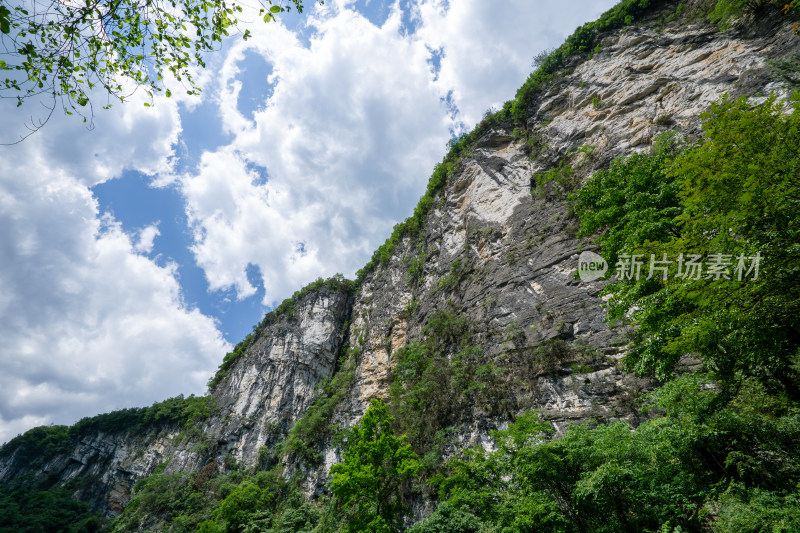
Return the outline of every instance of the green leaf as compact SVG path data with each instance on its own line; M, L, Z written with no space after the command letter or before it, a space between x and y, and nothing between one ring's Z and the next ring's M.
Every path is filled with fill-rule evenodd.
M11 12L4 6L0 4L0 32L7 34L10 33L10 18Z

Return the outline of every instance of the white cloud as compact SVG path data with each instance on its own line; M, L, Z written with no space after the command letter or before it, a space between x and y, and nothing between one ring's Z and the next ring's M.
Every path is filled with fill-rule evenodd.
M158 222L147 226L140 230L138 234L138 240L133 248L136 252L143 253L150 253L153 248L155 238L160 235L160 231L158 229Z
M70 423L81 417L122 407L148 404L179 393L203 393L205 382L228 346L220 336L214 320L184 306L174 265L160 266L139 253L149 251L158 232L156 225L144 227L135 243L110 216L102 216L88 187L121 174L126 167L147 172L171 172L170 157L179 129L175 104L163 100L154 108L144 109L138 100L98 116L96 130L88 131L76 120L57 116L42 130L20 145L0 148L0 180L0 318L0 443L31 426L46 423ZM0 110L8 124L20 124L24 115L7 105Z
M444 154L449 131L463 121L471 127L488 107L510 99L531 70L532 57L546 47L558 44L579 24L612 4L614 0L587 0L577 3L581 9L563 10L563 3L514 1L498 4L477 0L421 0L412 12L417 30L407 34L398 2L380 28L352 9L352 1L328 2L307 20L313 31L308 45L282 26L252 27L254 39L234 45L221 65L217 99L225 130L236 137L230 145L204 154L198 171L181 180L196 241L193 251L213 290L234 288L241 299L257 292L245 273L249 264L258 266L266 288L265 305L281 299L312 279L339 271L351 276L389 234L395 223L410 215L435 164ZM269 83L273 93L252 117L241 114L236 104L244 83ZM247 51L261 55L274 69L268 80L248 80L242 74ZM432 71L431 50L444 51L438 76ZM443 98L451 93L461 112L454 120ZM268 181L259 178L257 166L267 170Z
M435 161L442 156L451 124L427 61L429 54L423 42L400 36L401 14L395 11L382 27L376 27L358 13L330 4L327 17L311 19L316 31L307 49L284 28L260 32L250 41L234 46L221 71L220 105L227 129L237 136L231 146L204 155L199 170L182 181L196 238L194 252L213 289L235 287L240 298L255 293L244 272L249 264L258 266L267 289L265 304L286 296L313 278L341 271L350 275L363 264L377 242L385 239L394 223L408 215L423 189ZM273 67L274 92L253 120L238 113L236 98L239 90L238 65L247 49L261 54ZM269 174L266 182L258 176L258 166Z
M443 90L453 89L453 99L460 111L460 117L469 129L480 120L484 112L490 108L499 109L505 101L512 99L530 72L533 57L540 51L557 46L578 26L596 18L618 0L577 0L566 3L561 0L509 0L502 2L490 2L479 0L422 0L418 3L416 16L420 23L417 35L435 50L442 50L444 55L438 82Z

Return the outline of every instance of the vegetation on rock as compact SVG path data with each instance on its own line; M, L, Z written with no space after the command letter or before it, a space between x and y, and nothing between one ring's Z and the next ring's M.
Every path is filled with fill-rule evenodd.
M657 139L651 151L615 160L572 194L583 236L595 236L601 252L619 274L607 287L610 321L636 326L624 362L628 370L661 380L661 386L636 404L643 423L597 421L556 429L536 411L522 412L505 430L492 432L494 448L457 449L447 435L466 413L492 412L509 382L497 376L505 363L527 381L570 361L575 371L587 370L569 343L555 338L528 352L507 350L490 362L473 346L467 319L447 309L429 313L419 335L394 352L388 399L374 402L357 426L341 432L333 417L355 381L359 346L344 351L335 376L319 385L314 403L283 440L265 453L268 459L246 470L234 465L220 473L213 462L196 472L166 474L164 465L135 485L130 505L110 525L119 533L144 528L163 531L256 532L408 531L413 533L502 532L787 532L800 530L800 290L796 282L800 267L800 101L789 105L772 97L761 103L724 97L703 116L705 137L691 145L670 131ZM265 326L292 319L298 303L310 293L327 289L352 291L390 259L403 240L422 240L426 220L460 161L493 126L522 126L538 92L575 57L595 53L600 33L633 22L656 2L625 0L598 20L579 28L562 46L545 56L513 101L484 119L473 132L453 141L412 216L397 227L352 283L340 277L315 282L278 306L225 360L208 387L215 389ZM189 397L87 419L70 428L59 426L31 430L0 450L0 456L15 453L32 464L69 451L78 437L94 431L115 432L165 422L190 425L208 414L208 399ZM662 276L622 276L626 258L684 254L726 258L727 275L678 276L674 261ZM302 484L305 467L321 464L321 444L340 442L343 462L332 467L328 494L307 499ZM17 517L42 507L39 502L64 496L64 492L13 494L4 488L0 500ZM413 497L435 493L436 508L428 518L411 525L407 511ZM705 3L709 14L722 20L743 14L749 3L732 1ZM759 275L739 281L735 268L737 258L764 258ZM564 165L541 177L567 191L576 186ZM688 354L701 361L700 370L688 373L679 362ZM93 524L85 508L64 506L80 520ZM419 280L425 263L408 261L411 277ZM512 345L520 333L511 327L505 342ZM494 414L514 411L503 405ZM285 462L295 467L290 477Z
M150 407L124 409L82 419L72 426L57 425L36 427L16 437L0 448L0 457L6 457L14 453L18 460L24 461L33 467L41 465L58 454L69 453L81 438L100 433L110 434L119 433L135 433L149 427L160 425L176 425L186 430L210 415L212 404L209 396L196 397L192 395L186 398L179 396L155 403Z

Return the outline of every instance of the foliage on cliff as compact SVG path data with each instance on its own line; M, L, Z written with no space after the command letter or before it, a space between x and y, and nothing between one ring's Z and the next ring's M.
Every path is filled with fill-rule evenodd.
M6 457L14 454L17 460L27 462L32 468L41 465L58 454L69 453L81 438L98 433L112 434L125 432L133 434L146 428L161 425L176 425L180 427L187 427L207 417L211 411L211 399L206 396L200 397L179 395L144 408L129 408L82 419L72 426L57 425L36 427L16 437L0 448L0 457Z
M401 528L407 496L437 489L440 503L431 517L409 528L413 533L516 531L786 532L800 530L800 407L797 395L800 370L800 295L795 281L800 263L799 107L787 115L773 99L759 106L747 101L723 99L704 117L706 139L686 148L673 136L663 137L652 152L618 160L589 180L576 196L584 235L598 234L602 252L614 264L626 254L694 253L765 258L759 278L745 281L712 278L623 280L611 286L611 319L631 321L638 326L625 364L633 371L662 378L666 383L639 406L652 417L635 429L626 423L581 425L565 429L564 437L552 438L553 428L534 413L523 414L507 430L495 433L496 451L465 450L447 463L433 440L457 419L449 399L461 412L473 407L484 381L476 374L493 370L479 363L461 331L443 343L435 329L440 318L453 330L463 329L458 317L432 316L422 338L397 352L392 391L381 417L395 416L377 432L368 430L369 416L350 433L343 433L345 461L330 494L306 502L299 477L286 480L282 467L237 469L219 475L210 465L195 473L165 474L162 469L136 485L132 502L114 525L116 531L131 531L150 521L163 530L301 532ZM596 22L582 27L559 49L545 57L512 102L485 118L474 131L451 143L451 150L435 171L414 215L398 226L358 275L357 285L389 260L402 240L421 238L427 219L448 179L477 140L495 125L521 125L538 91L573 58L592 53L600 32L630 23L656 3L625 0ZM353 377L353 367L343 364L338 374L320 387L318 401L275 450L315 464L321 460L316 445L336 432L331 419ZM67 450L76 430L56 426L18 437L17 446L33 461ZM261 326L292 317L297 301L327 284L320 280L281 304L228 356L210 386L212 390L247 349ZM676 363L688 352L704 363L703 373L681 376ZM139 411L108 418L108 428L150 422ZM399 481L384 478L397 457L410 461ZM374 487L391 486L391 505L378 508ZM431 451L439 456L418 470L413 453ZM163 421L187 421L179 405L165 411ZM351 283L338 277L331 288L352 291ZM106 421L83 425L102 430Z
M619 422L592 428L586 425L572 426L562 438L547 439L554 429L531 412L504 431L494 433L498 449L490 453L479 447L450 462L448 475L435 480L443 502L433 516L408 530L414 533L473 531L615 532L626 531L791 531L800 526L798 482L800 478L800 463L795 455L797 438L800 434L800 410L768 394L755 382L746 382L738 399L720 407L718 391L706 387L701 375L688 375L670 382L651 396L646 405L660 414L634 429L627 423ZM740 528L746 524L759 524L755 529ZM461 529L461 522L469 523L469 529Z
M636 156L596 174L579 193L584 234L604 228L603 247L613 265L622 252L627 253L626 268L635 260L672 258L667 270L647 279L625 279L611 288L610 313L611 320L631 320L638 327L626 363L630 369L669 378L682 354L699 354L723 385L734 390L742 376L753 376L770 388L800 401L800 291L796 282L800 269L800 102L794 102L791 114L783 114L784 104L771 98L756 107L746 99L721 99L703 116L706 139L669 161L662 155ZM706 270L695 260L696 270L689 273L689 260L707 258Z
M405 512L402 490L420 469L419 459L402 437L397 437L392 430L392 418L383 402L374 402L359 424L348 433L343 462L332 469L332 498L323 497L309 503L303 495L300 472L287 481L281 465L266 471L236 469L220 475L213 463L194 473L165 474L163 465L152 475L135 485L132 499L124 513L111 522L113 532L135 531L145 526L150 530L213 533L266 532L271 533L348 531L353 532L370 531L387 533L402 530L402 517Z
M111 522L110 529L114 532L135 531L145 527L152 531L221 533L247 531L267 531L274 533L311 531L304 526L317 524L322 519L320 503L305 503L297 477L286 481L281 468L258 472L236 469L220 475L212 462L199 471L170 474L164 473L164 466L158 468L154 474L135 485L132 499L124 513Z
M331 490L347 516L345 533L356 533L367 531L378 533L389 533L403 530L402 518L405 510L403 499L403 485L415 477L421 469L419 458L412 450L405 436L395 436L391 417L384 402L380 400L374 400L360 422L348 435L342 462L331 467Z
M98 516L90 512L87 504L73 498L71 493L66 489L58 488L47 491L39 490L28 490L24 488L8 488L0 485L0 533L32 533L49 532L78 533L92 533L102 531L103 520Z

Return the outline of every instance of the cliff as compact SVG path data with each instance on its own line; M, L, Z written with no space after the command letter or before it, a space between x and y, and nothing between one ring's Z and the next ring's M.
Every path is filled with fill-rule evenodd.
M657 134L671 129L690 141L701 137L700 115L724 93L764 99L771 91L786 95L786 85L772 74L767 61L800 50L800 39L792 34L791 22L774 13L724 32L696 17L675 16L677 2L663 2L639 17L635 23L598 34L593 52L571 55L553 77L526 102L524 124L503 113L480 124L461 153L438 169L423 213L391 238L354 283L339 279L315 283L269 316L223 365L202 412L144 420L133 429L120 427L81 430L44 455L35 456L22 441L12 441L0 452L0 482L24 481L38 487L62 485L106 515L118 514L130 500L132 486L166 462L165 473L194 472L210 464L220 473L237 467L286 465L285 477L300 472L307 497L325 493L329 467L341 460L341 443L335 438L337 431L357 425L372 399L389 397L395 363L412 346L435 342L438 358L462 361L476 387L463 391L453 380L441 383L450 404L429 406L428 412L435 425L423 427L415 442L423 449L433 449L434 432L448 429L441 451L444 456L473 445L494 446L489 431L505 427L527 409L535 409L561 433L571 424L593 420L628 420L635 426L643 416L635 408L636 400L657 382L624 372L621 361L626 352L628 330L608 327L602 291L605 281L583 282L575 277L579 253L597 248L592 238L580 237L569 194L582 180L621 155L648 150Z

